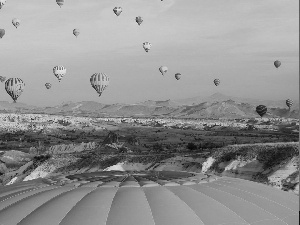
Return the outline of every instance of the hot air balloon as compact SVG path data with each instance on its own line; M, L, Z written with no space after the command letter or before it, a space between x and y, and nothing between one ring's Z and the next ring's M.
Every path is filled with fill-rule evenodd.
M0 0L0 9L5 5L6 1L7 0Z
M176 72L175 77L178 81L181 77L181 74L180 73L177 73Z
M0 76L0 81L3 82L6 80L6 77Z
M278 60L277 59L274 63L274 65L277 69L278 68L281 66L281 62Z
M20 20L16 18L15 17L12 21L12 23L17 29L20 24Z
M9 78L5 83L5 89L6 91L11 97L14 101L15 103L16 101L23 91L25 86L25 83L19 78Z
M50 89L52 85L50 84L52 83L46 83L45 86L47 89Z
M63 77L66 73L66 68L62 66L55 66L53 69L53 71L54 75L58 78L59 82L60 82Z
M143 21L142 17L138 16L137 18L136 16L136 21L138 24L139 26Z
M109 83L109 76L104 73L96 73L92 75L90 79L90 82L93 88L96 90L100 97L103 91L108 87Z
M56 2L60 7L64 4L64 0L56 0Z
M5 30L4 29L0 29L0 38L2 38L5 34Z
M45 224L76 225L113 225L201 225L205 224L234 225L248 224L257 225L294 225L299 223L299 196L272 187L247 180L229 177L177 171L150 171L104 171L77 173L73 172L57 175L50 174L46 177L22 182L16 182L10 185L0 186L1 199L0 210L0 224L13 225L20 224L41 225Z
M73 33L76 37L77 39L77 37L80 33L79 29L75 29L74 28Z
M267 107L263 105L260 105L256 107L256 112L262 117L265 113L266 115L267 109Z
M114 13L118 16L121 14L122 10L122 8L120 7L115 7L113 10Z
M161 66L159 69L159 70L163 76L168 70L169 69L165 66Z
M289 107L289 111L292 105L293 105L293 101L291 99L287 99L286 101L286 105Z
M220 80L218 79L214 79L214 81L213 81L216 86L218 86L220 84Z
M147 52L151 49L152 44L148 42L144 42L143 45L144 50Z

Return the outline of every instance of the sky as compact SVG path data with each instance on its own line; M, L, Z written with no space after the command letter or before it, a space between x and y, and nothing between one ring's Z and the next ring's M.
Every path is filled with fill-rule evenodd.
M25 88L18 102L39 106L52 106L66 102L95 101L101 103L132 103L151 100L181 99L198 96L208 96L218 92L229 96L273 100L292 99L299 102L299 0L163 0L66 0L61 9L54 0L8 0L0 11L0 28L7 32L0 42L0 76L21 78L25 84ZM92 87L89 80L92 75L100 72L106 73L110 78L110 84L100 98ZM53 66L62 65L68 70L60 83L53 73ZM12 101L11 97L5 92L4 83L0 83L0 101ZM148 53L143 50L142 42L150 42L153 46ZM122 7L123 11L119 17L112 12L115 6ZM159 66L167 66L169 70L163 77L159 71ZM21 20L20 26L16 29L11 22L14 17ZM280 60L282 64L277 70L272 63L276 60ZM139 27L135 20L140 15L144 21ZM80 30L80 35L76 38L72 33L75 28ZM222 82L216 87L212 81L217 77ZM175 73L182 73L180 81L174 78ZM44 85L49 81L53 87L48 90Z

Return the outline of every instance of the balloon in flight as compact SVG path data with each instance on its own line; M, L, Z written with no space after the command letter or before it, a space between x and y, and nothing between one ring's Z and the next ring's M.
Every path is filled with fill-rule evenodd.
M113 10L113 11L118 17L122 12L122 8L120 7L115 7Z
M0 81L3 82L6 80L6 77L0 76Z
M20 20L16 18L15 17L12 21L12 23L17 29L20 24Z
M278 60L277 59L274 63L274 65L277 69L278 68L281 66L281 62Z
M256 112L262 117L265 113L266 115L267 109L267 107L263 105L260 105L256 107Z
M76 37L77 39L77 37L80 33L79 29L75 29L74 28L73 33Z
M136 17L136 22L139 24L137 25L142 25L140 24L144 21L143 20L141 16L137 16L139 17Z
M175 77L178 81L181 77L181 74L180 73L177 73L176 72Z
M0 0L0 9L5 5L6 1L7 0Z
M220 80L218 79L214 79L214 83L217 87L220 83Z
M167 74L168 68L166 66L161 66L159 69L159 70L163 76L166 72Z
M58 78L59 82L60 82L63 77L66 73L66 68L63 66L55 66L53 69L53 71L54 75Z
M48 90L49 89L52 87L51 83L46 83L45 86Z
M64 4L64 0L56 0L56 2L60 7Z
M152 44L148 42L144 42L143 45L144 50L147 52L151 49Z
M108 87L109 83L109 76L104 73L96 73L92 75L90 79L90 82L93 88L96 90L100 97L103 91Z
M15 102L22 93L24 89L25 85L25 83L19 78L9 78L5 83L5 89L6 91L11 97L14 101Z
M0 38L2 38L5 34L5 30L4 29L0 29Z
M291 99L287 99L286 102L286 104L289 108L290 109L293 104L293 101Z

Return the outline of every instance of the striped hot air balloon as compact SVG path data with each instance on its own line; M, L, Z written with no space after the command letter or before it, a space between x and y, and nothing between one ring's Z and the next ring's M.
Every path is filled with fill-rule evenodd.
M263 105L260 105L256 107L256 112L262 117L265 113L266 115L267 109L267 107Z
M216 86L218 86L220 84L220 80L218 79L214 79L214 81L213 81Z
M51 83L46 83L45 86L48 90L49 89L52 87Z
M289 107L289 111L292 105L293 105L293 101L291 99L287 99L286 101L286 105Z
M113 10L113 11L118 17L122 12L122 8L120 7L115 7Z
M281 62L278 60L277 59L274 63L274 65L277 69L278 68L281 66Z
M137 16L139 17L136 17L136 22L139 24L137 25L142 25L140 24L144 21L143 20L141 16Z
M66 73L66 68L63 66L55 66L53 69L53 71L54 75L58 78L59 82L60 82L63 77Z
M159 70L163 76L168 70L169 69L165 66L161 66L159 69Z
M96 90L100 97L103 91L108 87L109 83L109 76L104 73L96 73L92 75L90 79L90 82L93 88Z
M6 91L11 97L14 101L15 102L22 93L24 89L25 85L25 83L19 78L9 78L5 83L5 89Z
M181 77L181 74L180 73L177 73L176 72L175 77L178 81Z
M0 9L5 5L6 1L7 0L0 0Z
M64 4L64 0L56 0L56 2L60 7Z
M144 50L147 52L151 49L152 44L148 42L144 42L143 45Z

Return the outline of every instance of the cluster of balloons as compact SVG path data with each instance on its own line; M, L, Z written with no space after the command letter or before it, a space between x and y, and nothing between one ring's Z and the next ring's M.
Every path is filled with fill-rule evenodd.
M7 81L6 77L0 76L0 81L4 82L6 79L5 86L6 91L12 98L15 103L17 99L24 90L25 84L20 78L9 78ZM91 86L95 89L97 93L101 96L102 92L108 87L109 83L109 76L104 73L96 73L91 76L90 80ZM56 66L52 69L54 74L58 80L60 82L66 73L66 68L63 66ZM263 105L256 106L256 111L261 117L267 113L267 107ZM123 10L122 7L116 7L112 9L116 16L120 16ZM152 45L150 42L144 42L143 45L144 50L147 52L151 49ZM164 76L168 71L168 67L162 65L159 69L160 73ZM20 19L14 18L11 23L17 28L20 24ZM140 26L144 20L140 15L135 18L136 23ZM80 33L79 29L73 29L73 35L77 38ZM293 100L287 99L286 104L290 109L293 104ZM274 65L277 69L281 66L281 62L278 60L274 61ZM61 8L64 4L64 0L56 0L57 6L58 4ZM0 28L0 39L5 35L5 30ZM0 10L5 4L7 0L0 0ZM220 79L214 79L213 83L217 86L220 84ZM178 80L181 78L181 73L175 73L175 79ZM45 83L45 87L48 89L52 88L52 83Z

